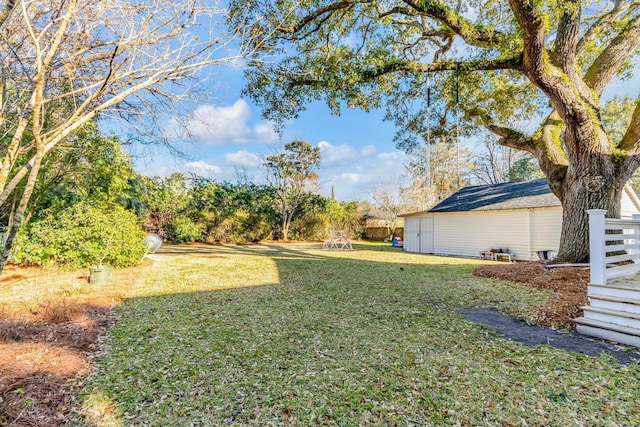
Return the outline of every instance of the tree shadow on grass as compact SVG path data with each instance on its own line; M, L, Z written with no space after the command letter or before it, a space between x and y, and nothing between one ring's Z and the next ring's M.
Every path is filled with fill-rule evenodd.
M206 258L218 258L229 254L248 255L257 255L291 257L297 257L314 258L314 256L301 251L304 250L318 250L322 249L322 243L316 243L312 242L303 244L295 243L280 243L276 244L258 243L236 244L181 244L163 244L155 254L170 256L194 256Z

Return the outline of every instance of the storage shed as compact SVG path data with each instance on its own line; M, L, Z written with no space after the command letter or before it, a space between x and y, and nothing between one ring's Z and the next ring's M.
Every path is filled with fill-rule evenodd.
M514 253L516 260L534 260L538 251L558 252L562 220L562 208L559 200L550 190L545 178L528 181L464 187L430 210L402 215L404 219L404 250L409 252L478 257L480 252L493 248L507 248ZM627 185L623 191L621 211L623 217L631 217L632 214L640 212L640 200L631 187Z

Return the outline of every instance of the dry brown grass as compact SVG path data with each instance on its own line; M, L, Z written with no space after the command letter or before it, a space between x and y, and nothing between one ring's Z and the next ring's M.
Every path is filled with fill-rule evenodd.
M81 386L80 380L88 373L90 355L98 350L100 337L112 321L111 310L140 275L145 266L116 270L112 282L106 285L87 284L89 269L73 271L8 266L0 279L0 425L25 426L60 426L72 410L70 398Z

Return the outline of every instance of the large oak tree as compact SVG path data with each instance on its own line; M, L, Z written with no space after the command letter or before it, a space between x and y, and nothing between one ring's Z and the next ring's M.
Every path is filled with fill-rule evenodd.
M480 125L500 136L500 144L533 153L548 180L551 190L561 201L565 213L558 260L578 262L588 259L588 225L586 209L605 208L611 217L619 216L622 187L640 165L640 99L636 103L630 124L620 139L612 140L607 135L600 112L602 91L618 76L629 77L630 61L637 57L640 40L640 3L636 1L518 0L239 0L232 2L232 23L239 25L249 19L258 19L264 32L276 30L278 35L259 49L273 56L272 62L257 61L249 71L247 93L263 105L265 116L274 119L292 118L310 101L323 98L337 114L342 105L367 109L387 105L388 117L399 125L398 145L411 150L416 137L435 132L447 136L459 116L465 133ZM522 132L512 127L514 115L524 114L541 121L534 132ZM426 129L428 109L438 112L432 129Z

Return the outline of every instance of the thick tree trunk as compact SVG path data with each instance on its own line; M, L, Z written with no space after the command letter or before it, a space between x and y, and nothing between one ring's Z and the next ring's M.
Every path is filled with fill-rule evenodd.
M584 263L589 261L589 226L587 209L607 209L607 217L620 218L620 202L624 184L613 178L605 179L596 179L592 176L586 176L575 179L566 180L564 184L563 197L561 201L563 210L563 220L559 251L555 262Z

